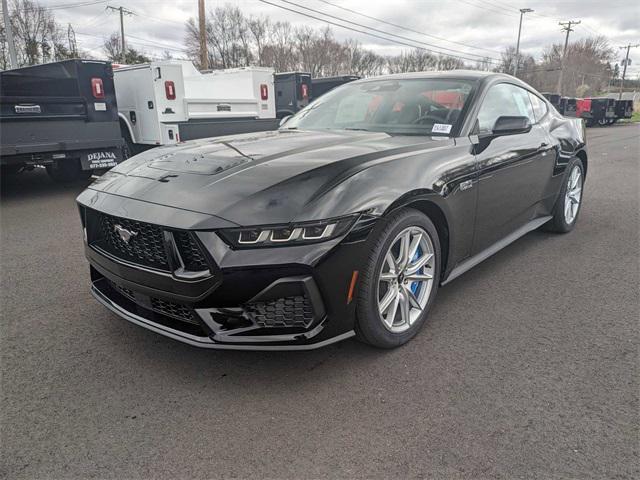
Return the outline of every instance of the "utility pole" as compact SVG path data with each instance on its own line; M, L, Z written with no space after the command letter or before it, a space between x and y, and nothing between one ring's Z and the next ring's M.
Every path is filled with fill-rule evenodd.
M520 9L520 17L518 33L516 49L515 57L515 61L513 69L513 76L516 76L518 68L519 60L519 54L520 40L522 27L523 17L525 13L530 13L535 11L527 7Z
M121 6L117 7L107 6L106 9L108 10L119 11L120 17L121 41L121 61L125 64L126 54L126 48L124 28L124 15L133 15L135 13Z
M636 45L628 44L626 47L624 46L618 48L622 49L626 49L626 56L624 61L623 62L623 72L622 74L618 100L622 99L623 88L627 67L629 63L629 54L630 48L635 48L640 47L640 44L634 44Z
M68 33L69 51L73 58L77 58L78 54L77 47L75 32L71 24L69 22L68 27Z
M206 37L205 4L205 0L198 0L199 28L200 56L200 62L201 70L206 70L209 68L208 61L208 57Z
M18 67L15 47L9 11L8 9L7 0L2 0L3 16L6 37L8 46L10 61L10 65L12 69Z
M563 27L561 30L566 32L564 47L561 62L561 67L557 87L557 93L562 95L562 84L564 72L565 64L565 60L568 44L569 37L569 33L574 30L570 27L573 25L577 25L581 23L581 21L570 21L564 22L558 22Z

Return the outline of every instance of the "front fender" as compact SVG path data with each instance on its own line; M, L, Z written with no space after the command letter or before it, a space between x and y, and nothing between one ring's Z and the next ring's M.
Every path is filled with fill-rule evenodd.
M400 206L409 206L422 202L429 202L441 210L446 221L450 243L449 254L450 262L456 262L469 254L474 225L477 196L477 177L475 157L471 153L471 144L469 139L456 139L456 145L424 154L413 155L382 162L356 172L307 204L300 215L296 216L296 221L314 220L339 216L357 212L363 212L382 217L388 212Z

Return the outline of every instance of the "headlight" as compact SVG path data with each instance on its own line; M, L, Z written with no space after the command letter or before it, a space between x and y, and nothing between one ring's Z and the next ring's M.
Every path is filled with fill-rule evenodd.
M358 214L343 217L318 221L297 223L285 225L270 225L224 229L217 232L224 241L236 249L271 247L297 245L321 242L338 237L347 233L358 218Z

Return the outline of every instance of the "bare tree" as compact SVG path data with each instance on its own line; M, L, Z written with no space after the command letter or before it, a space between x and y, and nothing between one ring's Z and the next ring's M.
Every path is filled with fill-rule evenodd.
M389 73L398 73L411 72L430 71L437 70L442 57L438 57L422 49L414 49L410 51L402 51L399 55L393 56L387 58L387 64Z
M264 60L263 64L272 67L277 71L290 71L296 69L298 64L297 59L297 54L292 47L291 42L293 35L293 29L290 23L286 22L275 22L272 26L269 37L269 41L264 50Z
M78 57L80 55L87 57L86 52L78 51L75 41L72 28L66 29L56 22L52 11L42 6L36 1L32 0L13 0L9 6L9 13L19 65L32 65L40 63ZM4 69L9 66L6 39L4 33L4 26L0 31L0 66Z
M122 52L122 46L119 33L114 33L103 43L103 49L108 59L115 62L121 62L127 64L135 64L148 63L152 60L143 53L127 45L126 53L123 57Z
M345 43L346 52L348 56L349 66L349 70L352 74L364 77L379 75L383 73L386 63L385 58L361 47L357 41L348 40Z
M446 55L439 55L436 65L436 70L449 70L460 69L465 67L464 61L459 58Z
M248 29L251 35L252 40L255 47L255 57L259 66L264 66L264 49L268 42L271 23L269 19L265 17L260 17L256 18L252 17L248 21Z
M577 92L578 87L587 85L586 94L595 94L605 89L613 73L611 63L615 58L615 52L604 36L599 36L581 39L569 44L564 64L565 73L563 77L562 91L567 92ZM553 44L545 49L539 67L552 71L540 78L538 88L544 90L555 90L560 68L563 50L563 44ZM585 94L584 86L580 91Z

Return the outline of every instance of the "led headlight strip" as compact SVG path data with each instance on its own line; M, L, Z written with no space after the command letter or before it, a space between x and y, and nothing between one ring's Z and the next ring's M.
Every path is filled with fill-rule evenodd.
M235 248L249 248L272 247L284 245L293 245L313 243L325 241L342 235L349 231L359 215L351 215L343 217L313 222L303 222L286 225L271 225L226 229L218 231L219 235L229 244Z

